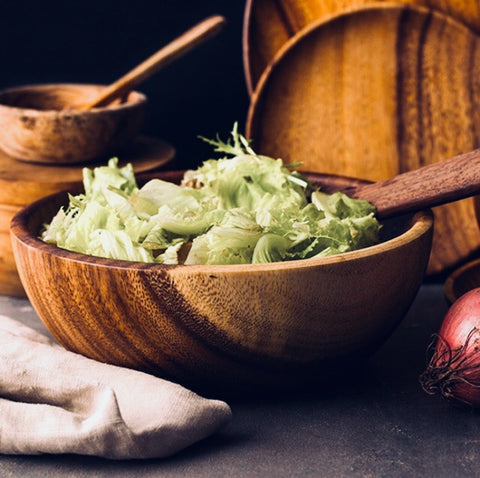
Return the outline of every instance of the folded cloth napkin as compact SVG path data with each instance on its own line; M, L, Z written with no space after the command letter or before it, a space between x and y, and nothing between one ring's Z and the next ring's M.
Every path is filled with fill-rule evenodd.
M203 398L177 384L137 371L98 362L68 351L41 334L10 318L0 315L0 453L11 454L68 453L101 456L114 459L166 457L217 431L231 419L231 411L227 403Z

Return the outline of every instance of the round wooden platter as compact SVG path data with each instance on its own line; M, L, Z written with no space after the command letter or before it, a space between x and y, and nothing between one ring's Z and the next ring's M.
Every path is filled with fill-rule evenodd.
M326 19L341 12L347 12L360 6L371 4L382 0L247 0L245 9L243 33L243 56L245 77L249 93L252 94L262 73L279 50L290 38L315 21ZM441 11L462 22L476 31L480 31L480 0L403 0L399 3L424 6Z
M0 204L6 204L24 206L45 195L73 187L82 181L82 169L84 165L90 168L106 164L108 158L104 158L95 162L91 162L87 164L57 165L33 164L29 162L23 162L13 159L0 149ZM173 159L175 152L174 148L163 140L143 136L139 136L128 147L118 152L119 164L122 165L131 162L137 174L152 171L163 167Z
M302 162L301 169L357 177L374 181L385 180L397 174L477 148L480 144L480 41L468 28L446 16L420 7L400 6L396 4L379 4L338 15L328 21L318 21L287 42L264 73L252 98L246 126L247 136L253 139L254 148L263 154L282 158L287 162ZM436 230L429 273L438 273L468 257L480 247L480 235L471 199L436 208Z

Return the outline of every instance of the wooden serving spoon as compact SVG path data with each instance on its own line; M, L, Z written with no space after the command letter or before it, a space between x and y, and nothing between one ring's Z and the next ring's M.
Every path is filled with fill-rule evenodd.
M364 180L345 176L311 172L304 172L307 180L324 192L331 194L340 191L351 197L368 201L376 207L376 216L380 219L398 216L449 203L480 194L480 148L475 150L407 172L394 176L387 180L369 183ZM162 172L162 179L177 184L181 182L184 172L176 170ZM158 178L158 172L148 172L141 177L145 181ZM472 216L472 221L477 220Z
M208 18L199 23L165 46L123 76L107 87L102 92L99 96L85 104L74 106L74 109L87 110L96 107L105 106L110 103L115 99L124 97L134 88L157 72L162 68L219 33L226 23L225 17L219 15L215 15Z
M476 150L463 154L404 173L384 181L368 184L363 184L344 187L341 191L352 197L367 200L377 208L376 214L378 218L386 218L420 210L444 204L466 198L480 193L480 148ZM471 221L476 221L475 217L471 217Z

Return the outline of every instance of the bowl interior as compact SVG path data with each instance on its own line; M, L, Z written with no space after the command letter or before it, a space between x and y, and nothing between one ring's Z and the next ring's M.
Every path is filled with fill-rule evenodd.
M25 224L27 234L32 235L35 241L44 225L52 219L60 207L68 204L68 193L73 194L77 194L83 192L83 186L79 185L77 189L73 189L57 193L46 197L34 203L26 209L25 220ZM330 175L326 175L319 173L303 173L313 185L320 187L323 192L331 193L340 190L349 185L356 184L365 183L365 181L357 179L340 176ZM414 221L414 214L407 214L400 216L386 219L381 221L382 227L380 231L380 242L383 243L393 239L403 234L411 228ZM140 185L148 181L150 179L159 178L179 184L185 171L166 171L164 172L147 173L139 176L138 181ZM73 254L81 258L82 255L63 250L39 240L40 247L50 249L56 249L59 254L63 255ZM108 263L109 259L95 258L105 262Z
M0 93L0 105L9 106L24 109L31 109L41 111L59 111L67 109L73 105L79 105L87 102L101 93L105 86L99 85L67 84L60 84L56 85L47 85L27 86L5 90ZM131 104L137 103L142 101L143 95L137 92L130 92L124 103ZM120 100L116 100L108 106L120 104Z

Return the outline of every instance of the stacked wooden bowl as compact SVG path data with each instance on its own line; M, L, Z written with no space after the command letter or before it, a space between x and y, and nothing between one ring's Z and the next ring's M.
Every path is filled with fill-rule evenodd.
M248 0L245 15L243 48L246 79L251 96L246 132L259 152L293 162L302 162L301 169L325 173L346 175L376 181L480 147L480 71L480 1L412 0L395 3L346 0ZM476 219L474 201L469 199L435 209L435 234L428 272L432 274L443 272L466 260L480 250L480 233Z

